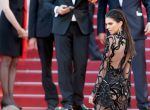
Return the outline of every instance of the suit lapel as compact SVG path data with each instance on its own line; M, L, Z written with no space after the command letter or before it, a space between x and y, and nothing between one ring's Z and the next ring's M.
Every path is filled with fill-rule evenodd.
M116 3L119 4L117 5L121 7L120 2L119 0L116 0ZM123 5L123 4L122 3L122 5Z
M123 7L125 3L123 2L126 0L123 0L122 3L122 7Z
M125 4L126 6L126 0L123 0L122 2L122 6L123 8ZM115 1L118 3L121 8L121 6L119 0Z
M79 4L81 0L76 0L75 3L75 5L78 5Z
M125 5L126 5L126 0L123 0L122 7Z
M64 1L68 6L72 6L73 5L72 0L64 0Z

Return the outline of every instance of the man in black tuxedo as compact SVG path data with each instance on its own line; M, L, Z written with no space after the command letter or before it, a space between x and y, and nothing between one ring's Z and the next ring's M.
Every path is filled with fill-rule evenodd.
M86 68L87 64L88 52L89 34L91 33L92 29L91 30L92 25L91 20L89 16L88 6L89 6L88 0L43 0L44 2L44 7L49 11L54 14L52 31L55 35L55 39L57 56L58 65L59 83L60 88L62 95L63 98L62 103L65 109L69 110L73 108L74 104L75 105L77 110L87 109L83 103L83 97L84 99L83 92L84 84L85 80Z
M146 78L145 52L145 44L146 34L150 33L150 0L142 0L144 6L145 6L147 13L147 22L148 20L144 31L144 21L143 17L141 4L141 0L99 0L98 3L98 32L101 43L102 42L104 41L105 25L105 17L107 6L108 5L109 5L109 9L121 9L124 13L127 18L130 30L133 38L135 42L136 54L134 58L132 63L132 67L134 75L135 87L137 103L139 109L142 110L150 110L149 105L150 107L150 103L148 101L148 92Z
M93 29L93 30L90 35L89 44L89 51L90 59L93 60L99 60L99 61L103 59L103 57L102 53L101 53L98 45L97 44L95 39L94 28ZM93 25L93 17L95 9L95 4L91 3L89 3L89 8L90 18L92 22Z
M31 47L31 48L35 46L37 41L37 44L39 55L41 61L42 71L42 84L44 89L45 95L45 99L48 105L48 109L46 110L54 110L55 108L58 104L58 96L56 87L53 82L52 79L52 75L51 68L52 62L53 48L54 34L53 36L51 29L52 31L52 19L53 17L51 13L43 7L43 0L30 0L29 20L29 38L30 36L29 44Z

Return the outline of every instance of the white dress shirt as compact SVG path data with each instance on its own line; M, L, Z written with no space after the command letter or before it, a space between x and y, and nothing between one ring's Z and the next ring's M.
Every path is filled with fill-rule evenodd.
M72 21L76 21L75 15L72 16ZM74 5L76 0L72 0L73 5Z
M59 16L58 15L58 13L56 11L58 7L57 5L54 9L55 17ZM76 21L75 14L74 16L73 14L71 22L72 21ZM72 0L73 6L75 4L76 0Z
M120 6L122 7L123 0L119 0Z

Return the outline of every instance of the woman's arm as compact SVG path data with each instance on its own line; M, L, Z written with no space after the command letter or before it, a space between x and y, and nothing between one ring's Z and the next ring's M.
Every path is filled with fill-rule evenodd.
M126 63L123 69L123 75L125 79L129 79L130 74L131 70L131 62L132 58L129 58Z
M92 95L95 95L96 94L100 84L101 84L102 81L106 74L107 68L107 64L110 56L112 52L111 47L113 42L113 38L112 37L108 37L106 40L105 49L104 60L101 65L100 68L97 78L94 89L93 88Z
M27 34L25 30L21 27L16 18L11 10L9 6L9 0L0 0L0 3L2 7L2 9L5 15L8 20L13 26L17 31L20 37L25 36L27 36Z
M107 37L106 40L105 46L104 59L100 67L99 73L98 73L96 82L94 86L94 89L93 89L91 94L89 98L89 103L93 104L93 100L97 92L102 81L106 74L107 68L107 64L110 56L112 52L111 47L113 42L113 38L111 37Z

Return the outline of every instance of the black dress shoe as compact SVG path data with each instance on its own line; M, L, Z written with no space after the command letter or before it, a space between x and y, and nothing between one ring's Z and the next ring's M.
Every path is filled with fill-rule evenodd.
M150 110L150 104L149 103L145 103L147 104L144 104L140 106L139 105L139 110Z
M2 109L7 106L10 105L5 103L6 102L1 101L1 109Z
M49 104L47 110L55 110L55 107L50 105Z
M93 57L91 56L90 60L97 61L102 61L104 58L102 54L101 54L98 56Z
M72 105L66 105L60 110L74 110Z
M150 110L150 107L145 107L144 109L144 107L141 109L138 110Z
M22 107L20 107L16 105L10 104L5 103L7 102L1 101L1 109L2 109L6 107L13 108L13 109L22 110Z
M92 110L88 108L83 104L79 105L75 105L74 107L74 110Z

